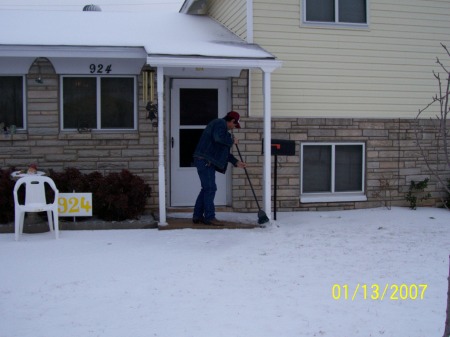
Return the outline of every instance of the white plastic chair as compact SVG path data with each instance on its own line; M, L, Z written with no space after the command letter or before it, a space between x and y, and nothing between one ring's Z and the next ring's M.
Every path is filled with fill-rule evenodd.
M42 212L46 210L47 214L50 231L55 232L56 239L58 239L59 235L58 203L59 192L54 182L51 178L44 176L27 176L19 179L15 184L14 190L15 214L15 240L19 240L19 235L23 233L24 219L26 212ZM55 196L53 203L47 203L45 192L45 182L53 189ZM19 188L25 184L25 204L19 204L18 193Z

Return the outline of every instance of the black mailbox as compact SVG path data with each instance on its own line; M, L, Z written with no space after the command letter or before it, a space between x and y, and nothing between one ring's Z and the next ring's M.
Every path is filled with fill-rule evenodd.
M271 139L271 156L275 156L274 165L274 194L273 198L274 202L274 220L278 219L277 218L277 170L278 164L277 159L279 155L284 156L295 156L295 141L278 139ZM262 142L263 153L264 155L264 138Z
M271 139L271 155L276 155L291 156L295 155L295 141L278 139Z

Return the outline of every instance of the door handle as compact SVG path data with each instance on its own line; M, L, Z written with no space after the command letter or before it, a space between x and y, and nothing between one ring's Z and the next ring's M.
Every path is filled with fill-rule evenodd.
M173 149L174 145L174 139L175 138L171 137L171 146Z

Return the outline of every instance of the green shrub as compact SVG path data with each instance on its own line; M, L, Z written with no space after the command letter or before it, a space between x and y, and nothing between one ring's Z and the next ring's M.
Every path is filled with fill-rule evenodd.
M431 197L431 193L424 192L428 185L429 179L427 178L423 180L416 183L413 181L411 181L410 186L408 192L406 196L406 200L409 202L410 206L411 209L416 210L418 201L422 201L426 200Z

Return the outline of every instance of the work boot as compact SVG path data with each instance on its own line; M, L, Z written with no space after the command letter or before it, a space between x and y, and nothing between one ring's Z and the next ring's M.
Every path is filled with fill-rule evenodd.
M192 220L194 224L197 224L204 223L204 218L203 216L199 218L192 217L194 218Z
M212 219L203 221L205 222L204 223L204 224L214 226L224 226L225 224L219 220L215 218Z

